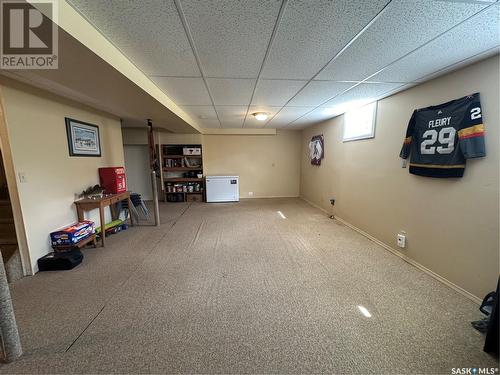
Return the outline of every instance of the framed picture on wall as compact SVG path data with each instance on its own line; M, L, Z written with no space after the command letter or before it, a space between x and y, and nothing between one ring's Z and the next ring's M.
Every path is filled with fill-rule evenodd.
M309 144L309 152L311 164L317 166L321 165L321 161L324 157L324 136L322 135L312 136L310 143Z
M80 156L101 157L100 139L98 126L80 121L69 118L65 118L69 152L69 156Z

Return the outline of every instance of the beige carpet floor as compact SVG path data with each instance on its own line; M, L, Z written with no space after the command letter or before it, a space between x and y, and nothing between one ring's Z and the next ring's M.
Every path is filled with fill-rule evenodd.
M0 366L0 373L424 373L449 373L456 367L498 367L496 360L482 352L483 337L469 324L482 316L475 304L348 228L327 218L323 213L298 199L263 199L224 204L162 204L162 227L136 227L108 238L107 247L84 250L85 263L70 271L40 273L13 283L12 294L25 353L21 359L12 364ZM373 316L365 317L357 307L364 306Z

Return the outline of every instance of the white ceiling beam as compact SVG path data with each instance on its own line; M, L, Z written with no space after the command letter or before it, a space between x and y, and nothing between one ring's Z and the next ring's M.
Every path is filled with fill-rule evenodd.
M57 21L58 26L63 29L69 34L118 71L160 103L192 127L197 132L201 132L202 130L198 123L188 115L174 102L117 48L79 13L65 0L60 0L55 3L59 5L58 11L59 15ZM45 14L43 8L38 8L35 1L28 0L33 6L50 18L51 14Z

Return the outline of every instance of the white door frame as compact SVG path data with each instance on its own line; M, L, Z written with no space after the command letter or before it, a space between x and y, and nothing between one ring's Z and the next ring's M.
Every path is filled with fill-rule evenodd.
M0 86L0 148L2 152L2 156L12 209L18 246L20 254L24 276L33 275L33 270L31 264L31 259L27 239L17 183L16 175L13 163L9 137L5 112L5 106L1 88Z

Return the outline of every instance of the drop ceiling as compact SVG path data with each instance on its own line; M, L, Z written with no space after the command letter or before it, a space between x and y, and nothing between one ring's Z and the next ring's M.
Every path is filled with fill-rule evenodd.
M69 0L71 5L120 50L181 108L205 128L302 128L342 113L348 108L385 97L469 62L498 53L500 42L498 0L250 0L246 1L228 0L209 1L187 0ZM250 113L259 111L269 112L268 122L257 122Z

